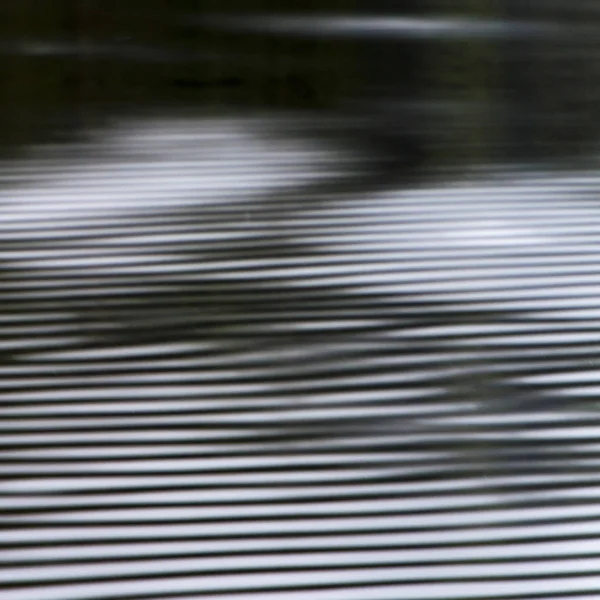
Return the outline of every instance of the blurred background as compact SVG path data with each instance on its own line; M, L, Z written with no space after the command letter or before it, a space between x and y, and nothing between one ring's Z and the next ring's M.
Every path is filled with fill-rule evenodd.
M600 279L598 146L600 77L599 9L588 0L352 0L242 2L238 0L6 0L0 4L0 495L2 518L0 591L6 600L189 600L199 598L304 600L544 600L600 597L599 510Z
M596 11L590 2L483 0L384 1L369 2L332 0L298 6L286 0L248 3L196 1L98 2L93 0L51 1L42 3L4 2L2 8L2 61L7 83L2 89L3 137L8 145L35 139L58 114L77 130L95 110L139 111L159 105L251 109L266 109L343 112L344 116L371 118L367 130L382 137L400 136L406 130L419 139L426 161L434 163L532 158L562 158L578 156L596 146L598 85ZM390 147L389 139L379 141Z

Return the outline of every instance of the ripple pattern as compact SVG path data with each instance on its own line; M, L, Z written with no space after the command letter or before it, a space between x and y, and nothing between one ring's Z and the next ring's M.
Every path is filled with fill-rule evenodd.
M309 600L507 600L600 597L600 418L597 411L600 344L600 177L594 172L561 173L500 171L394 189L352 190L334 183L358 168L351 154L290 132L303 130L300 117L215 119L171 118L118 122L76 146L32 148L31 158L1 168L0 266L2 281L0 348L2 455L0 493L4 530L0 544L0 586L4 600L179 600L200 598Z

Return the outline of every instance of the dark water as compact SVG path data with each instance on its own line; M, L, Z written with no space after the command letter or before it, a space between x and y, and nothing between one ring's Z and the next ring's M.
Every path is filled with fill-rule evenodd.
M369 145L351 144L370 117L346 137L348 113L266 107L219 109L113 100L81 103L77 124L29 107L44 123L6 146L0 169L0 373L2 385L2 514L0 589L6 600L167 600L201 598L420 600L593 598L600 595L599 420L600 293L600 179L594 154L568 166L523 160L413 170L390 180L374 168Z

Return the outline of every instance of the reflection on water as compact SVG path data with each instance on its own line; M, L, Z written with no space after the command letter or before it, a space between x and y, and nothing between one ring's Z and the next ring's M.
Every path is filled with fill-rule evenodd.
M302 136L300 117L158 118L117 122L70 146L39 146L24 161L2 167L0 354L3 385L3 480L0 490L6 525L0 558L6 566L0 580L6 600L41 600L231 598L344 599L584 598L599 590L597 542L600 532L597 417L600 271L597 240L600 178L593 172L554 173L499 170L439 183L369 189L335 184L358 171L354 154Z

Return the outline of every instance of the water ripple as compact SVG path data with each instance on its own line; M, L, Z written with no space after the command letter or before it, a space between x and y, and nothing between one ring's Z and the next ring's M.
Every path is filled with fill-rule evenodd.
M596 173L507 172L386 190L336 189L336 178L355 168L349 153L299 135L301 118L248 118L131 120L91 134L62 159L52 145L32 149L29 158L0 168L2 303L0 310L0 371L3 387L0 506L3 514L0 584L5 600L182 600L186 598L368 600L590 598L600 590L599 425L597 416L600 264L597 241L600 179Z

